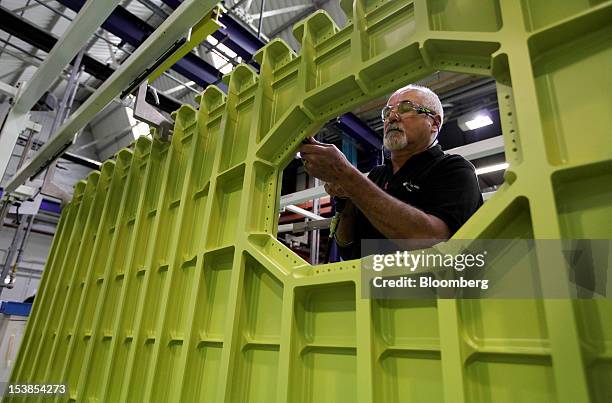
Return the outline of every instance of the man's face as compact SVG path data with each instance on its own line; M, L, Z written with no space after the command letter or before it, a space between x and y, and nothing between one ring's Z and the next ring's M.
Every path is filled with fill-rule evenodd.
M393 108L392 112L384 122L384 144L386 148L392 151L406 149L417 151L424 149L430 144L434 137L437 129L434 123L434 118L423 113L419 114L415 112L400 114L397 112L397 108ZM388 100L387 105L397 105L399 102L408 100L415 104L425 106L423 96L419 91L411 90L394 93Z

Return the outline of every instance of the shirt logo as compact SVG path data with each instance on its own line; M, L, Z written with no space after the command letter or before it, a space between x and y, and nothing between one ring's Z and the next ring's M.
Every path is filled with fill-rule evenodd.
M403 182L402 185L408 192L412 192L414 190L420 190L420 188L418 185L414 184L410 181L405 181L407 182Z

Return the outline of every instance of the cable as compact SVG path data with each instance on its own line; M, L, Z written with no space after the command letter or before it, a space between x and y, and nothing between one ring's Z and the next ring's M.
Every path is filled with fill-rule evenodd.
M331 199L333 208L336 210L330 224L330 232L328 240L327 247L324 258L324 264L329 263L330 256L337 229L340 221L343 208L339 208L337 207L344 206L345 202L344 200L333 197Z
M21 203L16 202L14 204L16 208L16 224L19 226L21 222L20 221L19 206L20 208Z

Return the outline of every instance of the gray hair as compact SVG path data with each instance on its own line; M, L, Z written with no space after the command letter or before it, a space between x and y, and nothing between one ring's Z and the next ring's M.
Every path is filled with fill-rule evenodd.
M414 84L410 84L395 91L394 94L407 91L418 91L423 95L424 101L422 105L430 109L440 116L441 120L440 129L444 120L444 111L440 100L437 94L427 87Z

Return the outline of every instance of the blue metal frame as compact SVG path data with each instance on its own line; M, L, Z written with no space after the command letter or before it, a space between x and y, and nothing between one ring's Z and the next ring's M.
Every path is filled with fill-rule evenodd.
M7 315L19 316L28 317L30 313L32 305L31 303L24 303L12 301L2 301L0 305L0 313Z
M39 208L41 210L58 214L61 214L62 209L60 203L45 199L43 199Z
M265 42L253 34L228 14L222 14L219 20L224 27L215 32L212 36L216 39L222 42L245 60L259 69L258 65L253 59L253 55L262 47L267 43Z
M228 14L224 14L220 16L219 20L224 27L215 32L212 36L216 39L220 41L247 62L259 68L256 62L252 59L254 54L267 43L250 31ZM162 0L165 4L174 9L178 7L182 2L182 0Z
M143 20L132 14L128 10L121 6L117 6L113 12L102 25L102 27L134 47L138 47L155 29ZM203 87L214 83L223 89L226 89L225 83L220 82L222 75L216 68L192 53L188 53L171 68ZM58 2L71 9L77 13L85 3L85 0L58 0Z
M43 198L40 205L39 210L41 210L53 213L60 214L62 209L60 203L50 200ZM0 189L0 199L4 193L4 189Z
M357 167L358 160L357 141L351 136L345 133L343 133L341 137L342 141L341 145L343 154L345 155L351 164Z
M376 150L380 150L382 147L382 139L368 126L355 115L352 113L347 113L337 118L336 125L338 128L355 139L367 144Z

